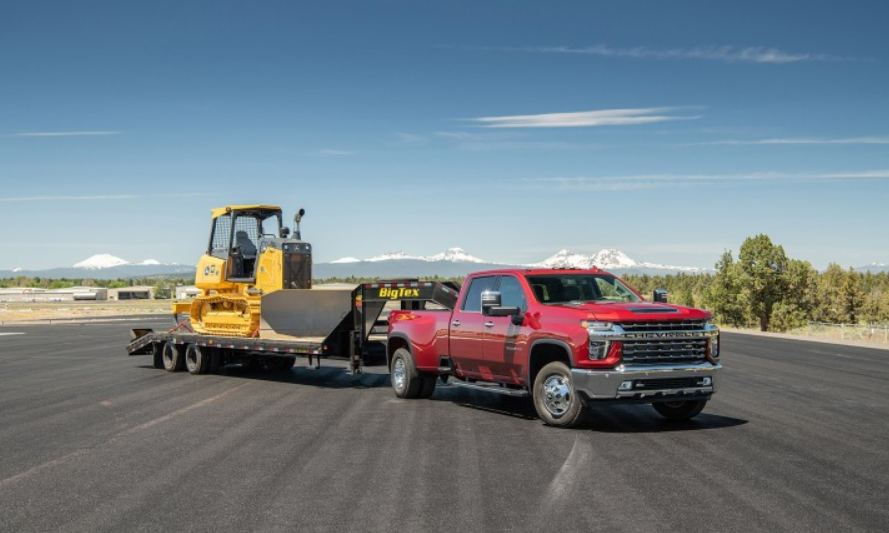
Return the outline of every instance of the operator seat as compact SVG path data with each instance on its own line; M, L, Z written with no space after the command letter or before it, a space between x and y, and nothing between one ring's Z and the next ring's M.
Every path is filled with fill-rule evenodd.
M242 255L246 258L253 258L256 256L257 250L255 245L249 238L246 231L240 230L236 232L236 243L239 248Z
M247 278L252 279L256 262L257 249L254 243L250 239L246 231L238 230L235 235L235 240L237 252L232 254L233 263L234 277L239 278Z

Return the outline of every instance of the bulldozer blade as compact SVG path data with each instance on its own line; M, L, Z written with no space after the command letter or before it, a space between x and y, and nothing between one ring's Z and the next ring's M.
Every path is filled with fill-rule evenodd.
M279 339L290 337L319 337L326 338L343 320L352 310L352 288L338 289L309 289L279 290L261 297L260 338Z

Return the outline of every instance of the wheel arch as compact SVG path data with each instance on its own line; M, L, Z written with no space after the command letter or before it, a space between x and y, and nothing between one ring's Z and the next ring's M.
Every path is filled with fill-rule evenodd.
M410 341L406 335L400 334L392 334L387 338L386 351L386 367L391 369L391 359L396 350L403 348L405 349L413 355L412 347Z
M570 368L572 367L571 355L571 349L569 345L563 341L555 339L541 339L532 343L529 352L528 379L528 386L532 387L537 374L547 364L554 361L560 361Z

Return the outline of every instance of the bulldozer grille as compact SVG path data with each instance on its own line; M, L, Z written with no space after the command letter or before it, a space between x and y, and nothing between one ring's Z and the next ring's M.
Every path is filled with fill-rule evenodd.
M310 289L312 277L311 268L311 255L307 254L297 254L285 254L283 269L283 289Z

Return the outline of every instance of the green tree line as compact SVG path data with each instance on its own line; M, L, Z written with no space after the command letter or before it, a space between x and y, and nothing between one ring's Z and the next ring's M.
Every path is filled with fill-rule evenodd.
M808 322L819 322L853 324L889 324L889 273L858 272L831 263L824 272L819 272L808 262L787 257L782 246L774 244L767 235L758 235L744 240L736 257L727 250L716 264L716 274L653 276L626 275L626 281L648 296L656 288L667 289L672 303L704 308L712 311L720 324L741 327L753 327L765 331L785 331L804 326Z

